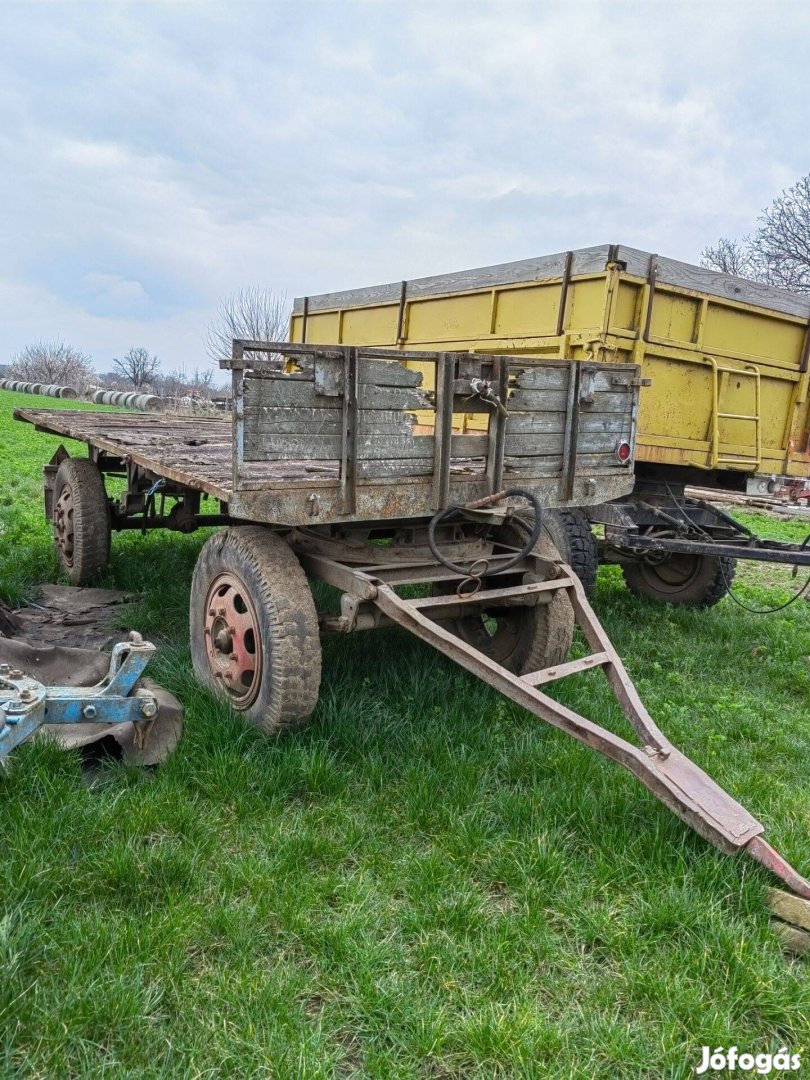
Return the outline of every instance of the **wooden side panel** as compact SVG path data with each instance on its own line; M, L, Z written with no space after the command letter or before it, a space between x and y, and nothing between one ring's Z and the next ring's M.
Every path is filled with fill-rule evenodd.
M632 439L636 368L613 365L590 365L581 370L571 362L528 360L513 369L508 396L503 448L505 473L525 480L533 476L562 478L563 471L623 472L614 452L619 442ZM339 356L303 353L294 357L296 372L247 371L244 381L244 459L246 463L298 461L334 471L344 458L344 361ZM432 476L436 463L435 415L430 394L423 389L423 373L406 354L392 360L364 357L361 351L357 371L357 418L351 453L357 480ZM451 474L484 474L492 444L488 431L495 409L476 398L476 407L481 409L481 434L453 433L450 444ZM472 393L469 378L492 376L492 360L479 357L462 360L450 379L458 398ZM573 409L575 384L581 399Z

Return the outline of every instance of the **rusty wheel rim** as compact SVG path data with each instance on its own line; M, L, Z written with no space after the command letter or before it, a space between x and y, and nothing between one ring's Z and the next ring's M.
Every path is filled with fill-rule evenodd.
M210 671L234 708L242 710L249 708L258 695L262 680L263 668L263 654L258 619L254 604L244 583L234 574L222 573L215 578L208 591L205 608L205 624L204 629L206 652Z
M653 584L670 591L678 591L691 585L697 578L702 567L702 560L700 556L677 553L659 563L650 563L646 562L642 564L644 576Z
M66 484L61 490L55 506L53 522L56 545L65 564L69 566L73 565L74 545L74 514L72 488Z

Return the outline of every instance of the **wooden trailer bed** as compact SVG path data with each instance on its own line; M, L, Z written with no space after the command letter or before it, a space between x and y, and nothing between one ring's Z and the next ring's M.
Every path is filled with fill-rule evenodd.
M222 364L232 370L234 413L231 419L20 408L14 416L50 433L86 443L103 472L138 470L141 491L158 479L218 499L229 518L281 525L303 525L424 518L449 505L475 501L511 485L529 488L543 506L580 506L617 499L633 488L632 456L639 383L636 366L576 363L474 354L396 353L362 348L236 341L233 357ZM435 367L432 392L422 388L422 373L405 365L414 361ZM467 434L462 420L472 412L484 417L484 428Z
M129 459L152 473L229 503L233 494L233 438L232 423L229 417L192 417L160 414L95 412L66 409L16 409L14 418L33 424L38 430L85 443L112 456ZM292 481L309 482L313 477L325 475L337 478L338 466L302 460L251 463L247 472L248 480L273 486Z

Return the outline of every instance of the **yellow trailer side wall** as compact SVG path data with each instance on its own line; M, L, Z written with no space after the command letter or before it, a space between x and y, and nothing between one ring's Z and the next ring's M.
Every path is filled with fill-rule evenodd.
M654 284L612 267L600 272L572 278L567 285L559 279L410 299L405 304L385 303L308 313L306 320L306 342L490 352L520 352L526 355L639 363L652 386L641 389L637 457L641 461L741 471L810 476L810 418L808 406L807 319L671 285ZM294 314L291 323L291 341L302 341L303 314ZM475 430L487 421L473 413L462 420L466 430Z

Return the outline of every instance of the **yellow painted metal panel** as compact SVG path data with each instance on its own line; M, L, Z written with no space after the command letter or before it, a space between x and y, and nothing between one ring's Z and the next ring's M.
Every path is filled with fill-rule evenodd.
M597 331L602 327L604 318L606 284L605 276L597 278L572 282L569 291L569 300L565 323L565 328L574 330L579 333L590 327Z
M409 302L407 320L409 340L418 340L422 342L441 341L460 337L464 338L481 336L491 332L492 302L491 293L465 294L439 300L431 299Z
M309 314L306 329L306 339L307 343L321 344L340 343L341 339L340 328L340 312L335 311Z
M395 339L398 321L399 304L356 309L347 309L343 312L342 335L345 342L360 345L382 345Z
M654 338L680 344L690 344L695 342L701 302L693 297L661 292L657 292L653 304L650 325L650 333Z
M713 348L728 354L743 354L764 358L773 358L798 367L800 362L806 329L805 325L790 320L784 316L766 314L709 303L702 347L711 352Z
M637 331L640 312L642 288L644 287L637 283L625 281L620 281L618 285L613 315L610 328Z
M496 295L496 307L494 330L496 334L514 334L551 335L556 333L561 290L559 281L525 288L499 290Z
M651 435L686 440L704 440L709 438L711 419L711 388L712 372L709 366L688 364L647 353L642 364L642 376L651 380L656 393L641 393L639 408L639 431Z

